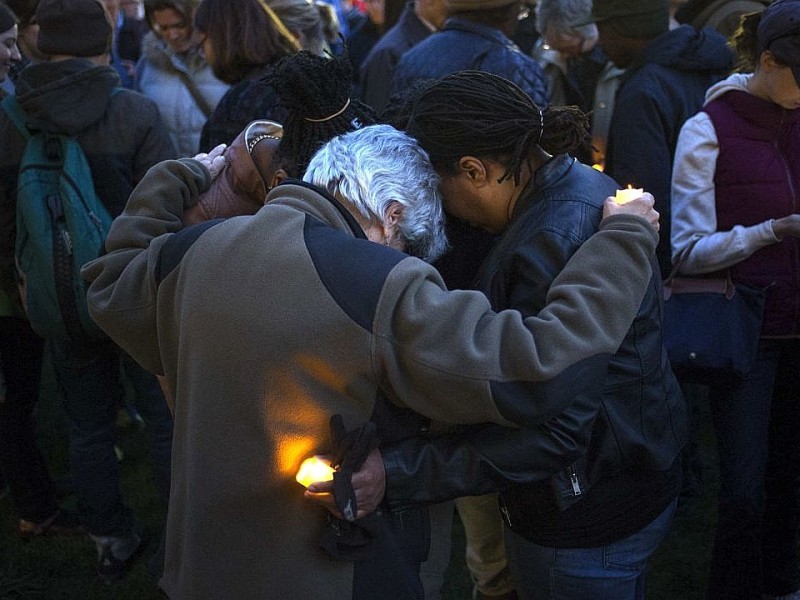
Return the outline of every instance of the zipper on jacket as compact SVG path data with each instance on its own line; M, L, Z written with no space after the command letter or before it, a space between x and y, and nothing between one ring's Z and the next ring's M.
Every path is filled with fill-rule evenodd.
M501 502L500 506L500 510L502 514L506 524L508 527L512 527L512 522L508 508L505 504Z
M568 471L570 478L571 486L572 484L573 494L576 496L581 496L582 492L577 474L573 466L568 467Z
M784 124L786 116L786 110L781 111L781 120L779 126L779 131L773 143L776 152L781 160L790 190L792 198L793 206L795 208L797 200L797 195L792 177L792 173L789 166L789 162L785 154L781 149L779 145L779 139L778 137L784 128Z

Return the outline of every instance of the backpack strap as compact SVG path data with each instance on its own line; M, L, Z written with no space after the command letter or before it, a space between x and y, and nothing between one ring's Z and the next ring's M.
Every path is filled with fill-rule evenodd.
M195 102L207 119L212 115L213 109L211 105L202 94L196 83L187 72L173 67L174 70L180 78L182 82L189 92Z
M26 139L30 139L32 137L31 132L28 126L28 115L21 106L14 95L8 95L0 103L0 107L5 111L9 118Z
M0 108L4 111L20 132L28 140L32 137L31 128L29 125L29 117L13 94L8 94L0 103ZM112 89L111 94L112 97L118 94L123 88L117 86Z

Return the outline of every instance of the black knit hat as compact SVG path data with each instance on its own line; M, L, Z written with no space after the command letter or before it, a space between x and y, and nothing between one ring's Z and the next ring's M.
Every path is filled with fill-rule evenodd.
M17 21L15 16L13 12L8 8L4 4L0 3L0 33L4 33L13 28Z
M111 50L112 26L104 5L98 0L41 0L36 11L36 20L39 26L37 45L40 52L47 55L60 55L86 57L102 55Z
M791 67L796 81L800 84L800 0L777 0L767 7L761 15L757 31L758 57L764 50L770 50L777 60Z

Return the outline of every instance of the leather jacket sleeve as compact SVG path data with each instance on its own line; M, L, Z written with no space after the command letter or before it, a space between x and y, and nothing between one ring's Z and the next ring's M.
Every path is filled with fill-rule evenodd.
M569 394L575 399L558 415L540 424L519 429L493 425L462 426L452 432L434 437L418 436L381 446L386 474L386 503L394 510L417 504L439 502L466 495L478 495L502 490L511 484L527 484L544 480L565 469L585 455L603 394L603 388L589 382L602 381L608 362L599 358L579 364L540 386L540 397L530 401L546 401L547 394Z

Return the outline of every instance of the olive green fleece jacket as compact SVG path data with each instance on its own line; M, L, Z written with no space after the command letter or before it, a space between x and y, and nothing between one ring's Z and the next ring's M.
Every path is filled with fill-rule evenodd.
M108 253L84 267L91 314L110 337L152 372L165 374L174 393L175 421L172 486L168 516L165 571L161 585L171 598L248 598L351 599L354 564L330 559L316 544L326 519L322 508L306 503L293 475L306 455L327 452L329 416L339 412L350 429L369 420L379 388L393 401L439 421L458 423L538 424L554 415L508 391L548 380L574 364L615 352L634 318L650 278L649 258L657 244L657 233L639 217L615 216L604 221L599 232L583 245L552 284L547 305L538 315L524 320L514 311L493 314L485 297L476 291L447 292L436 270L424 262L366 240L329 197L305 185L278 185L258 214L182 230L181 215L209 185L208 171L195 160L167 161L153 168L133 193L123 214L114 222L106 243Z

